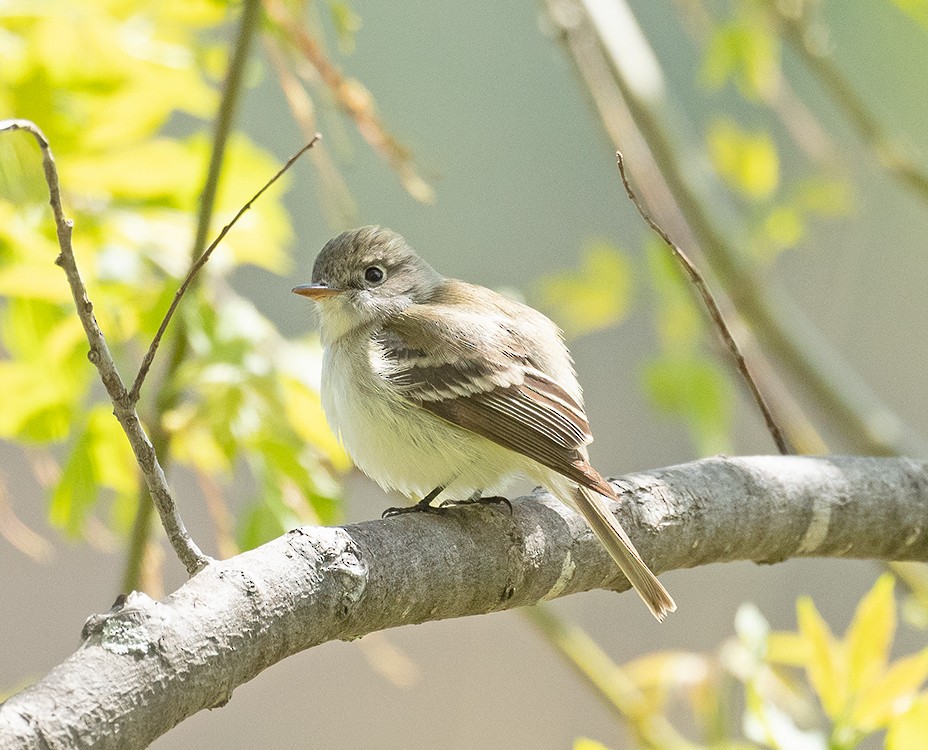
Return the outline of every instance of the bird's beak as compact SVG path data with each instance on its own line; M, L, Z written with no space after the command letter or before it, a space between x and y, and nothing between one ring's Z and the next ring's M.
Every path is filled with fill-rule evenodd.
M292 290L293 293L315 300L319 300L333 296L342 293L339 289L330 287L324 284L305 284L296 286Z

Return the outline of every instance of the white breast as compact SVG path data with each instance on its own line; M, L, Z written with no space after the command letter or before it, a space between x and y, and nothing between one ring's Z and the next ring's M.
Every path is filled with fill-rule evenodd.
M482 437L459 428L406 401L373 371L369 360L372 344L369 335L346 335L326 348L324 352L321 396L327 419L357 466L385 489L393 489L418 500L437 486L448 486L445 495L453 499L464 499L476 490L491 492L501 490L507 479L519 471L524 459Z

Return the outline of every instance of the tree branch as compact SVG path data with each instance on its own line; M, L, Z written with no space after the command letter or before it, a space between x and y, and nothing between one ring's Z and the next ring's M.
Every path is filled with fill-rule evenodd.
M623 185L629 198L641 216L649 226L660 238L680 265L700 297L711 321L730 355L735 368L741 376L761 413L768 431L781 454L791 454L795 452L792 448L769 408L760 388L754 378L737 343L734 338L714 297L699 270L682 248L674 242L667 232L654 220L641 203L631 185L625 169L624 158L621 151L616 151L617 163Z
M65 216L61 201L60 188L55 161L44 133L29 120L2 120L0 124L0 132L22 130L32 135L41 150L45 176L56 227L60 253L55 261L65 272L77 312L90 346L88 357L96 367L113 405L115 415L127 437L170 542L180 560L191 574L208 564L209 559L198 547L188 533L172 496L157 455L136 411L135 406L119 374L103 334L93 314L93 306L89 299L76 263L71 242L73 222Z
M385 628L503 610L595 588L626 590L629 586L579 516L544 494L514 500L513 515L491 508L461 508L439 517L419 513L336 528L301 527L255 550L208 566L161 603L135 593L109 613L88 619L81 648L41 680L0 705L0 749L27 746L90 748L142 747L200 709L223 705L236 687L287 656L333 639L353 639ZM651 568L658 572L738 559L769 563L803 555L890 560L928 560L928 463L902 458L721 457L624 477L616 482L625 500L616 512Z

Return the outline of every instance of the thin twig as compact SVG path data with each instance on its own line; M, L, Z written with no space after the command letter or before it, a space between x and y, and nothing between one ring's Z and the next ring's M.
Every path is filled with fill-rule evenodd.
M668 247L684 269L703 301L712 320L734 361L736 368L743 378L764 418L765 424L781 454L788 455L793 453L791 446L778 425L756 383L738 346L731 333L713 296L699 271L686 254L651 217L642 205L630 184L626 173L622 152L616 151L617 163L626 192L641 216Z
M234 128L237 105L240 100L253 39L263 17L261 0L245 0L242 4L240 20L221 88L219 105L212 131L209 161L203 186L200 192L194 237L189 255L191 264L203 253L209 238L221 174L230 136ZM166 469L171 461L171 436L162 423L162 416L176 408L180 395L173 382L180 365L185 361L189 347L189 341L183 325L175 325L167 345L166 359L158 380L150 389L155 390L147 405L151 412L146 422L150 427L150 438ZM145 488L140 488L136 512L127 549L121 591L126 592L139 587L145 561L153 559L149 553L153 510L152 501ZM135 397L139 398L139 391L134 388ZM149 580L153 577L149 566Z
M176 293L142 362L131 391L128 396L132 405L138 401L140 390L148 373L162 338L179 303L195 276L206 263L217 246L241 217L266 190L270 187L307 151L321 139L321 134L317 133L312 140L291 156L280 170L242 206L229 223L224 226L215 239L192 265Z
M61 201L59 180L55 163L47 138L35 124L26 120L0 120L0 132L22 130L32 134L42 152L43 166L56 226L60 253L55 262L64 270L72 293L78 315L90 344L89 359L96 366L114 407L114 414L125 432L159 514L169 540L176 553L191 575L206 566L211 561L200 550L188 533L175 504L158 458L134 408L135 402L131 399L117 370L103 334L97 323L74 257L71 241L73 222L65 216Z

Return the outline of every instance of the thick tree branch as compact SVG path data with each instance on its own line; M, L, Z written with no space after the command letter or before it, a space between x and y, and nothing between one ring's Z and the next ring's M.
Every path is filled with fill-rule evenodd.
M513 515L488 507L460 508L441 517L417 514L335 528L303 527L245 554L210 565L160 603L136 593L109 614L90 618L82 648L38 682L0 705L0 749L25 747L74 748L143 747L194 712L226 703L236 687L287 656L333 639L353 639L372 632L402 625L503 610L595 588L623 590L629 586L580 518L543 493L514 501ZM621 478L616 483L625 501L616 509L651 569L661 571L735 560L774 562L801 555L892 560L928 560L928 463L900 458L720 457Z

